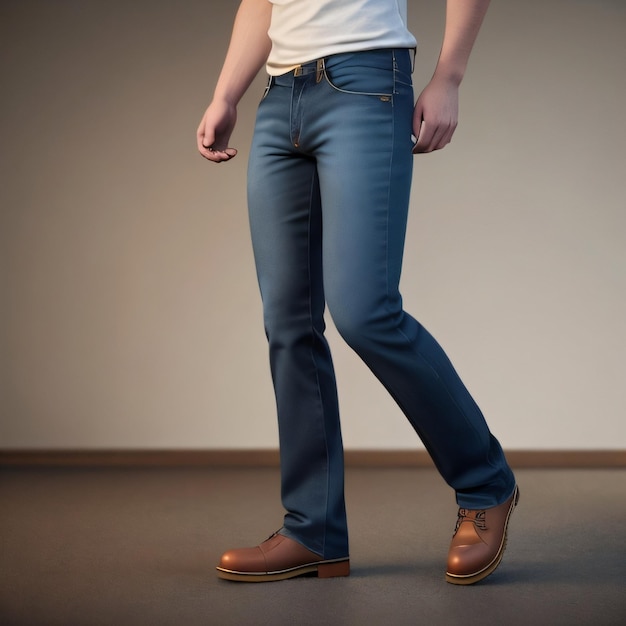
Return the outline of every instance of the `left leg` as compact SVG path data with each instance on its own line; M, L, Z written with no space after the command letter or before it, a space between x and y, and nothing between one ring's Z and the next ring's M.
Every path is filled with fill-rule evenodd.
M484 417L438 342L412 317L403 310L399 287L412 167L410 136L413 104L412 93L399 64L407 65L408 55L394 61L393 90L385 92L384 71L379 78L366 54L351 68L329 62L328 73L331 86L323 99L334 120L317 135L319 143L316 147L324 229L324 283L329 310L340 333L392 395L424 443L444 479L454 488L461 511L449 557L447 581L457 583L473 583L491 573L500 562L505 543L507 523L518 498L515 480L498 441L491 433Z

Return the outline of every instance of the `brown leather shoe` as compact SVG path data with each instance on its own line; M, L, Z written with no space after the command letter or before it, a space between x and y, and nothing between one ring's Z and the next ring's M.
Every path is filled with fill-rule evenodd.
M506 544L508 523L512 512L517 504L519 497L519 490L516 486L510 498L502 504L492 508L480 510L459 509L458 519L449 552L446 576L447 582L455 584L471 584L483 579L492 573L498 566L502 558Z
M321 578L349 576L349 558L326 560L306 548L297 542L279 533L275 533L257 547L230 550L223 555L217 568L219 578L236 581L253 582L261 582L282 580L312 573Z

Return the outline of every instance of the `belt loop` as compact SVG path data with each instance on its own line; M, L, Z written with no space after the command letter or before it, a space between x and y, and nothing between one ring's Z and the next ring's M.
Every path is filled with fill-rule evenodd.
M317 60L316 67L316 83L319 83L321 81L323 76L325 72L325 62L324 58L322 58Z

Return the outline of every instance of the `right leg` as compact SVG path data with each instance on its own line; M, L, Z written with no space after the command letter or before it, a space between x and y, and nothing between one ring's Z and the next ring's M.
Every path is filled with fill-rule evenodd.
M277 79L260 106L249 163L248 182L248 199L253 246L264 311L264 322L269 343L270 363L277 404L281 460L282 500L287 512L280 532L326 560L348 557L347 529L343 489L343 456L335 378L329 348L324 335L324 298L321 243L322 233L319 187L315 160L294 151L290 138L290 117L293 76Z

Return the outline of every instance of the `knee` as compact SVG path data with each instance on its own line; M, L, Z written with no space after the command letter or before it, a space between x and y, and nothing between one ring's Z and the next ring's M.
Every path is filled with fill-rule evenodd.
M273 306L264 308L264 327L267 338L272 342L277 342L290 344L297 340L298 336L305 334L307 329L311 327L311 321L303 319L303 316L295 315L286 307Z
M358 352L362 351L375 337L380 331L381 320L375 308L367 306L359 306L352 302L341 300L333 304L329 302L328 305L333 322L339 334L350 347Z
M271 344L280 345L287 347L292 347L303 341L310 343L311 334L324 334L325 326L322 308L319 312L312 309L307 300L281 296L273 298L265 298L263 304L263 314L265 333Z
M384 295L377 298L355 297L336 297L328 300L328 308L337 331L350 347L360 354L364 353L378 345L388 343L392 335L402 326L405 315L402 305L402 300L399 294L394 298L390 298Z

